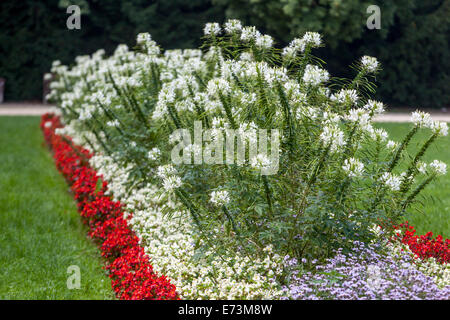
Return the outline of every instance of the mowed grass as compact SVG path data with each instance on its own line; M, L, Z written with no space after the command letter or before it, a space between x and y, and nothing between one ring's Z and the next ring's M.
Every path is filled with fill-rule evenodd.
M417 210L409 210L405 218L415 227L419 234L424 234L431 230L435 235L440 234L445 238L450 238L450 136L445 137L440 137L428 150L423 159L428 163L435 159L443 161L447 164L449 172L444 176L440 177L425 188L421 194ZM403 123L381 123L376 125L383 128L390 134L390 138L398 142L402 141L411 128L413 124ZM431 131L423 128L412 141L407 151L409 156L414 157L416 153L421 147L424 142L430 137Z
M82 224L73 199L63 178L56 169L48 149L44 145L43 138L39 128L39 117L0 117L0 299L113 299L110 281L102 268L102 261L98 248L86 237L87 229ZM68 273L68 266L77 265L81 272L81 289L67 289L67 280L74 272Z

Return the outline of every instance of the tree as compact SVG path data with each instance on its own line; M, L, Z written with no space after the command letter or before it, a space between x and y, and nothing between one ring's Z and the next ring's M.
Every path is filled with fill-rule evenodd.
M383 64L384 70L380 77L383 84L379 91L384 100L394 104L427 107L442 107L450 104L450 94L448 90L450 64L449 60L450 50L450 0L432 0L424 2L419 0L378 1L341 0L214 0L214 3L224 6L226 17L242 19L246 24L255 25L263 31L275 36L281 46L285 45L291 40L307 31L316 31L321 33L327 46L320 54L330 63L329 69L337 75L349 76L346 74L341 74L348 64L365 54L377 56ZM368 5L378 5L381 10L381 30L369 30L366 25L368 15L367 10Z

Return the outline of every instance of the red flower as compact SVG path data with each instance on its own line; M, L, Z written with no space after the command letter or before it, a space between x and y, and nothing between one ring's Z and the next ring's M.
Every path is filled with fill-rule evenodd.
M422 259L427 259L432 257L436 259L439 263L446 263L450 262L450 239L443 240L443 236L439 235L434 238L432 232L429 232L424 235L415 235L416 231L407 221L394 228L401 230L403 232L396 238L404 244L408 245L411 251L416 254L416 256Z

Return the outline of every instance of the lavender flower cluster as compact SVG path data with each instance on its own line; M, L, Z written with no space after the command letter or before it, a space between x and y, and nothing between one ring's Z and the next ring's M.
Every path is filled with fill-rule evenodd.
M361 300L418 300L422 299L431 300L450 300L450 286L439 288L431 277L424 274L415 267L413 258L409 254L387 253L379 253L380 244L370 245L355 241L352 252L345 254L341 250L337 250L336 255L323 265L314 265L314 272L301 273L298 269L292 272L287 286L283 288L286 294L284 299L318 300L318 299ZM299 266L295 259L291 259L286 262L292 270Z

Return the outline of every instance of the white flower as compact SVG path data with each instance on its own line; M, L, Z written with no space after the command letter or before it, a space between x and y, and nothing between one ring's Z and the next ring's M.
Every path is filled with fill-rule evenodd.
M339 123L341 119L340 115L332 112L324 112L323 115L323 124L330 125L335 125Z
M447 136L448 134L448 127L447 123L443 122L435 121L430 124L430 128L433 132L434 133L441 136Z
M381 102L376 101L372 100L369 100L367 104L363 107L364 109L369 110L375 114L380 114L384 112L385 111L384 104Z
M306 84L316 86L323 82L325 82L329 80L329 73L325 70L317 66L313 65L307 65L305 69L305 72L303 76L303 80Z
M447 166L444 162L437 160L435 160L429 164L429 167L438 175L445 175L447 171Z
M342 147L346 145L345 137L344 132L334 125L329 125L331 126L325 126L323 131L320 136L321 141L322 141L325 146L330 146L330 151L335 152L337 152L342 151Z
M266 155L262 154L258 154L250 160L250 164L253 168L260 169L267 168L271 165L271 161L270 160Z
M148 153L147 156L149 160L153 160L154 161L158 160L159 156L161 155L161 151L157 148L156 147L152 148Z
M425 162L419 162L417 165L417 169L420 173L424 174L426 173L427 165Z
M242 22L236 19L229 19L225 24L225 32L229 34L239 32L242 30Z
M343 170L347 173L349 177L357 177L362 176L362 175L364 171L364 164L357 159L353 158L349 158L344 160Z
M209 37L214 35L218 35L221 31L220 25L217 23L207 23L204 28L204 35Z
M213 97L219 94L220 93L226 95L231 91L230 84L227 80L220 78L214 78L209 81L207 85L207 92L209 96Z
M386 184L387 187L394 191L398 191L400 190L401 180L402 182L401 176L397 176L388 172L385 172L381 177L381 181Z
M387 148L391 150L395 150L398 146L398 143L394 141L390 140L389 140L386 145Z
M284 48L283 49L282 54L284 58L291 59L296 56L297 50L295 47L289 46Z
M334 101L341 103L346 103L348 102L353 105L357 103L359 98L356 90L350 89L352 90L348 90L342 89L337 94L333 94L330 98L333 102Z
M60 60L56 60L52 62L52 67L57 67L61 65L61 61Z
M379 66L379 63L375 57L365 56L364 55L361 59L361 63L364 68L368 71L372 73L376 72Z
M349 121L355 122L359 123L360 126L364 126L368 124L370 120L370 116L365 109L351 109L346 117Z
M112 121L108 121L107 124L107 126L112 127L119 127L120 124L118 120L116 119Z
M314 47L319 47L322 43L321 35L319 33L315 32L306 32L302 39L303 41L306 45L310 45Z
M382 141L386 141L388 138L388 134L384 129L378 128L380 129L375 129L371 132L370 132L372 139Z
M271 48L273 44L273 40L271 36L267 35L262 35L264 36L258 36L255 41L255 45L260 48L262 49L266 49Z
M210 197L210 202L216 205L225 205L229 203L230 199L228 191L224 190L219 190L221 191L215 191L211 192Z
M416 111L411 114L411 120L416 126L421 127L426 127L430 128L433 123L433 120L432 120L430 115L431 114L420 111Z
M182 181L180 177L178 176L170 176L163 179L163 188L167 191L169 192L174 190L178 188L182 185Z
M139 33L137 36L137 41L136 39L137 44L141 45L144 44L148 43L148 42L152 41L151 36L149 33Z
M256 40L262 34L253 26L249 27L245 27L242 29L242 33L240 39L243 41L247 42L252 40Z
M240 60L242 61L246 61L251 62L249 61L254 61L254 59L252 53L248 52L242 52L239 57Z
M166 164L168 165L159 166L157 169L157 176L158 176L163 179L169 177L167 176L175 175L177 172L175 168L170 164Z

